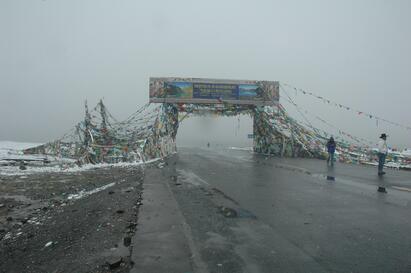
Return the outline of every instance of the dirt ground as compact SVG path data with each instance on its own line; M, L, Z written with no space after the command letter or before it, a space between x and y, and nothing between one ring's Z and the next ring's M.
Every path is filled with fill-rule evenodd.
M0 272L104 272L128 272L132 265L130 259L132 249L130 243L137 226L138 212L141 201L145 167L137 167L106 168L66 174L62 173L36 174L16 176L0 176Z

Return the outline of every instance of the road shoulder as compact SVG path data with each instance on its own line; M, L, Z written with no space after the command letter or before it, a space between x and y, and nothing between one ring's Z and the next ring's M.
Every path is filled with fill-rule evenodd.
M187 226L176 201L166 181L167 177L160 169L154 167L146 170L146 174L143 193L143 206L140 208L138 229L133 239L134 251L133 249L132 259L134 266L130 272L143 272L147 273L154 272L205 272L199 257L193 247L189 227Z

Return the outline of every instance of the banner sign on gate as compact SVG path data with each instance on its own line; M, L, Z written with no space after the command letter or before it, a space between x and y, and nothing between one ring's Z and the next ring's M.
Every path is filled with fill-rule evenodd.
M196 104L200 103L209 104L224 103L258 105L260 106L277 104L279 100L279 82L273 81L256 81L234 80L201 79L197 78L150 78L150 102L159 103L191 103Z

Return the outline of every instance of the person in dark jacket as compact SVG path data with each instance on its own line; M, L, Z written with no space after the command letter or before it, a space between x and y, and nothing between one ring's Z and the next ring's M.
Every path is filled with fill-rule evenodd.
M329 141L328 141L326 146L327 146L328 155L327 162L327 166L330 162L332 167L334 163L334 155L336 148L336 144L333 138L334 137L330 137Z
M387 136L384 132L382 135L381 133L380 139L378 143L378 157L379 161L378 168L378 175L384 175L385 173L383 170L384 165L385 161L388 151L387 143L386 142Z

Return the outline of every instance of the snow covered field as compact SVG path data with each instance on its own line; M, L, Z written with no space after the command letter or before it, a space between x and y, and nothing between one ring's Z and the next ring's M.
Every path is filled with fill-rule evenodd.
M25 156L22 154L22 150L29 148L38 146L44 143L28 143L22 142L4 141L0 141L0 159L13 157L18 156Z
M0 175L9 176L14 176L34 174L43 173L73 173L102 168L121 167L126 167L139 166L145 164L153 163L161 160L161 158L157 158L143 162L125 162L117 163L109 164L111 163L91 164L87 164L80 167L76 166L70 167L64 165L47 166L41 167L37 166L33 167L27 166L27 170L21 170L16 166L12 166L0 167Z
M46 158L52 162L50 165L44 165L41 161L36 164L31 164L26 166L27 170L20 170L18 165L14 166L0 166L0 175L8 176L36 174L37 173L54 173L58 172L69 173L73 173L100 168L121 167L138 166L144 164L153 163L162 159L158 158L146 161L134 162L130 162L111 164L106 163L94 165L92 164L87 164L80 167L73 165L74 160L65 158L55 158L50 156ZM41 145L41 143L26 143L7 141L0 141L0 163L9 163L3 159L31 160L36 159L42 160L47 157L41 155L24 155L22 151L24 149Z

